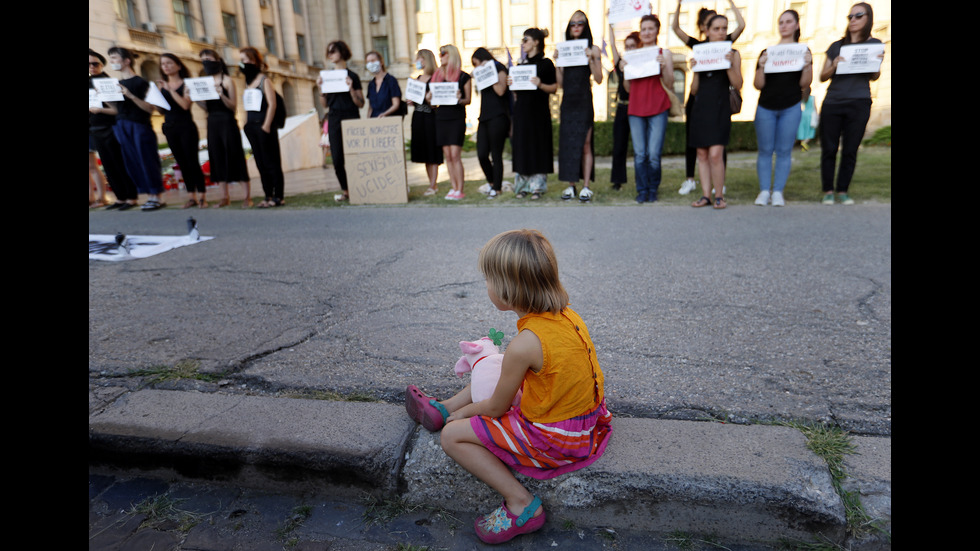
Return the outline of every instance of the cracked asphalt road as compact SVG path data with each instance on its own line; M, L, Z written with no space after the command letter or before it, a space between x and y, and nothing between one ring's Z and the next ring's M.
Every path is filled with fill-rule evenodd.
M489 302L476 261L479 248L497 232L524 227L540 229L555 245L561 275L574 307L588 324L605 374L608 406L615 415L686 419L711 417L744 420L801 419L836 423L857 434L891 435L891 205L865 204L848 207L799 204L780 209L733 204L723 211L658 205L607 207L577 204L556 206L351 207L322 209L216 210L194 212L202 235L216 238L141 260L114 263L90 261L89 374L92 385L139 385L146 379L129 375L133 370L188 365L220 376L218 381L179 380L162 383L165 387L275 395L314 391L359 392L397 403L411 382L440 397L456 391L466 382L453 376L459 341L479 338L492 327L505 332L504 345L516 332L516 315L497 311ZM188 211L166 209L152 213L90 211L90 234L182 235Z

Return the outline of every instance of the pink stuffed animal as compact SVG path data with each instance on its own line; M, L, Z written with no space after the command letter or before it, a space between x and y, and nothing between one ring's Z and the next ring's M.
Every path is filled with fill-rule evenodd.
M471 396L474 403L490 398L495 390L500 375L503 357L495 341L488 337L484 337L478 340L470 342L462 341L458 344L464 355L458 360L454 370L458 377L462 377L464 373L471 371ZM523 392L519 388L512 402L513 406L518 406ZM492 336L495 330L491 329ZM499 336L495 339L499 341Z

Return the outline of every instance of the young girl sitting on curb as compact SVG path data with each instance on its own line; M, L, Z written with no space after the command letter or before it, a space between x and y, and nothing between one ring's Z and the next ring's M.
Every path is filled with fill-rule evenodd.
M568 305L569 298L559 279L556 257L549 241L536 230L512 230L493 237L480 252L479 265L486 279L488 298L499 310L516 312L519 333L505 349L499 382L491 398L472 403L469 386L448 400L438 401L423 394L413 384L406 390L406 408L411 418L431 431L442 429L441 442L444 450L454 461L505 497L502 505L489 515L476 519L476 535L486 543L500 543L541 528L546 520L541 500L530 493L516 478L510 469L536 479L549 479L589 465L603 454L612 430L604 398L603 375L585 323ZM510 405L519 388L524 388L519 408Z

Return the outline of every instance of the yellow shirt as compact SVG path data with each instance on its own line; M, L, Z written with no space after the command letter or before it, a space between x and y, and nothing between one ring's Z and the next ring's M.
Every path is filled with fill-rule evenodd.
M558 314L548 312L526 315L518 320L517 325L519 331L527 329L535 334L541 342L543 353L543 366L538 374L528 369L523 382L523 395L520 406L523 415L532 422L552 423L576 417L592 411L603 399L603 374L598 362L594 347L585 324L577 314L567 306Z

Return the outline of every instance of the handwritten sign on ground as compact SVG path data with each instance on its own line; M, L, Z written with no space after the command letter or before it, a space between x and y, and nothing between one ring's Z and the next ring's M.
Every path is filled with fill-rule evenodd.
M692 51L696 63L693 68L693 72L703 72L717 70L727 69L731 67L731 62L725 56L732 48L732 41L716 41L714 42L704 42L693 46Z
M766 49L767 57L764 69L764 73L793 72L803 70L804 66L805 56L808 49L807 44L791 43L785 44L778 44L771 46Z
M530 78L536 76L536 65L531 64L527 65L517 65L510 67L509 74L513 83L509 86L510 90L533 90L538 89L536 85L530 82Z
M383 204L404 203L408 202L408 194L402 122L401 117L385 117L381 118L343 120L341 124L349 192L351 204Z
M841 46L839 55L845 59L837 64L836 74L845 74L874 73L879 72L882 58L878 56L884 52L884 44L876 43L869 44L854 44Z
M659 75L661 71L661 65L657 58L661 55L662 49L658 46L652 46L626 51L624 52L622 57L627 62L623 68L624 79L629 80Z

